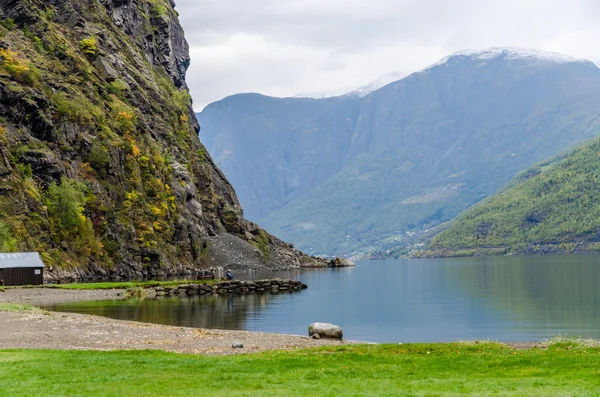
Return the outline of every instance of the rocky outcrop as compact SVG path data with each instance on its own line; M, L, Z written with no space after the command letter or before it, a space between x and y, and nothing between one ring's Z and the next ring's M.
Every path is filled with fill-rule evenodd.
M0 110L0 250L39 251L50 270L44 274L51 279L142 279L190 274L212 267L234 267L238 269L276 269L309 266L328 266L326 261L306 256L245 219L234 190L208 154L198 137L199 126L193 112L184 77L191 58L172 2L164 0L0 0Z
M183 29L168 10L164 15L154 7L173 7L173 4L164 3L159 5L132 0L117 1L113 0L99 0L105 7L117 27L121 28L129 37L142 39L137 43L142 47L143 54L151 61L154 66L161 66L172 79L177 88L186 87L185 79L186 71L190 64L189 49L188 44L184 37ZM148 33L147 26L149 22L153 31L150 39L147 38Z
M350 260L342 258L335 258L329 262L329 267L336 268L352 267L356 266L354 262Z

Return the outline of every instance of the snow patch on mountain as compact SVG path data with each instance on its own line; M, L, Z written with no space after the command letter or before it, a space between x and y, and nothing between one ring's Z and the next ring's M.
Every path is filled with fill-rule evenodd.
M379 89L389 84L400 80L407 75L404 73L394 72L381 77L367 84L352 90L344 90L326 91L318 93L300 94L293 97L298 98L313 98L318 99L343 96L348 96L362 98Z
M529 49L513 47L496 47L478 50L464 50L458 51L450 55L431 65L417 73L421 73L446 64L452 59L460 57L467 57L474 61L480 61L484 62L497 58L503 58L506 60L524 60L533 63L571 63L575 62L586 63L594 63L588 60L558 53L536 49ZM301 94L294 96L297 98L311 98L320 99L333 97L348 96L362 98L377 90L387 85L403 79L408 74L396 72L381 77L365 85L353 90L342 89L317 93Z
M346 95L349 91L349 89L339 89L324 91L317 92L301 93L293 96L293 98L303 98L318 99L322 99L342 96Z
M406 76L406 74L396 72L398 73L391 73L387 75L381 77L366 85L362 86L355 90L346 95L356 96L361 98L366 96L375 91L387 85L400 80Z
M584 59L578 58L563 54L535 49L530 49L506 47L498 47L479 50L464 50L456 52L444 58L423 70L425 71L441 65L447 64L449 60L459 57L468 57L472 60L486 61L492 59L501 57L507 60L526 60L534 62L559 63L565 63L582 62L587 63L592 61Z

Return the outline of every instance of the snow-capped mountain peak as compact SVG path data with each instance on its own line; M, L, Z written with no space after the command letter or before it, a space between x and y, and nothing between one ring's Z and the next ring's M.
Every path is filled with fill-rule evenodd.
M479 50L464 50L456 52L444 58L424 70L427 70L448 63L449 60L459 57L468 57L473 60L485 61L501 57L508 60L524 60L553 63L591 62L585 59L577 58L563 54L547 51L535 49L528 49L512 47L497 47Z
M586 63L594 63L588 60L559 53L535 49L529 49L514 47L495 47L491 48L476 50L461 50L447 56L417 73L421 73L446 64L451 60L461 57L467 57L474 61L478 61L485 62L497 58L503 58L507 60L523 60L528 61L534 64L542 62L545 63L571 63L575 62ZM296 95L295 97L322 98L344 96L348 96L362 98L377 90L387 85L400 80L407 76L405 73L396 72L385 75L365 85L353 90L343 90L343 89L319 93L303 94Z

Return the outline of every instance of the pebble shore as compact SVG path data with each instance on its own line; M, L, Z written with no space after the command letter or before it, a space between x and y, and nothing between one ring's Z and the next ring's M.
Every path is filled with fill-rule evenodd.
M150 349L181 353L216 355L241 354L273 350L285 350L326 346L337 346L355 343L350 341L316 340L302 336L255 332L191 328L118 320L97 316L36 310L31 312L0 312L0 349L24 348L29 349L90 350L137 350ZM50 288L12 288L0 293L0 303L17 303L40 305L89 300L124 299L125 290L69 290ZM253 285L246 282L233 282L217 283L217 294L220 290L244 292L240 289L252 287L265 289L257 293L268 293L289 292L286 287L302 287L301 283L291 283L286 280L271 280L268 288L266 283L255 281ZM244 348L233 348L233 344L242 344ZM188 287L181 290L187 295ZM277 285L277 291L273 291L273 285ZM180 288L173 289L179 294Z

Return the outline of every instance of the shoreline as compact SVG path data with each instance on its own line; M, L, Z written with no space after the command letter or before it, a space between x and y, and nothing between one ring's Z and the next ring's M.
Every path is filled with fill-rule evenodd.
M99 290L101 289L86 290L66 289L42 287L29 287L25 288L19 287L11 287L0 293L0 303L7 303L24 304L36 306L74 302L98 300L110 300L125 299L125 290L121 289L113 289Z
M357 342L321 339L317 340L304 336L248 331L192 328L112 319L107 317L61 312L50 312L40 309L29 311L0 311L0 349L98 350L102 351L119 350L160 350L170 352L192 354L219 355L246 354L272 350L291 350L304 348L351 345ZM69 290L53 288L10 288L0 294L0 303L14 304L41 305L91 300L102 300L125 299L124 290ZM232 349L232 343L243 343L244 349Z
M170 352L192 354L217 355L246 354L272 350L289 350L329 346L339 346L355 344L370 344L366 342L328 340L326 339L315 340L305 336L234 330L204 329L120 320L99 316L59 312L50 312L40 309L29 311L0 311L0 349L45 349L68 350L160 350ZM30 305L34 306L92 300L106 300L125 299L124 290L74 290L50 288L10 288L0 294L0 303ZM497 342L516 350L543 349L547 348L548 342ZM232 343L243 343L244 349L232 349Z
M0 349L87 350L102 351L125 350L159 350L168 352L188 354L219 355L247 354L273 350L293 350L303 348L357 344L351 341L315 340L308 337L272 333L194 328L119 320L98 316L69 313L49 312L40 310L29 312L0 312ZM231 348L233 343L241 343L245 347L240 349Z

